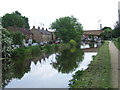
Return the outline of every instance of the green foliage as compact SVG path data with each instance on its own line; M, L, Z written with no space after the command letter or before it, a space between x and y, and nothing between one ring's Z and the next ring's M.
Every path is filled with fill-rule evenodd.
M32 42L33 43L37 43L34 39Z
M75 47L77 44L75 40L70 40L69 42L71 46L71 47Z
M87 69L83 71L79 71L79 70L74 74L72 79L70 81L70 85L69 83L70 88L112 88L111 81L111 65L110 56L108 44L110 43L106 42L105 42L98 51L98 54L96 56L95 55L93 60Z
M16 45L23 45L23 40L25 37L25 35L18 31L19 32L11 32L11 35L13 39L13 43Z
M75 49L75 47L73 52L73 50L70 50L74 48L69 49L71 48L65 48L67 49L63 49L60 53L57 54L56 58L56 62L53 62L52 65L54 68L58 70L58 72L63 73L72 73L79 65L80 61L82 61L83 57L83 52L78 48Z
M113 40L116 47L120 50L120 37L116 38L113 39Z
M16 57L14 56L18 57L23 56L21 57L25 56L25 49L23 48L17 48L19 49L15 49L12 54L12 57Z
M72 77L74 78L69 81L70 83L69 82L69 87L73 88L76 81L79 80L80 76L85 72L82 70L81 71L79 70L76 72L75 73Z
M71 17L67 16L68 17L62 17L58 19L56 19L56 21L51 24L51 28L56 30L55 34L57 34L55 35L64 41L62 42L66 42L65 43L70 41L71 39L76 41L78 44L80 42L81 34L82 36L82 31L83 27L82 26L77 20L77 19L72 16Z
M105 31L101 33L101 37L105 40L108 40L112 38L112 29L109 27L103 27L105 28L101 29Z
M112 34L113 38L117 38L120 37L120 25L117 21L114 29L112 32Z
M24 16L20 15L22 14L17 11L14 12L10 14L8 14L8 13L3 16L2 19L2 24L4 28L8 27L9 26L24 27L29 29L30 27L28 22L28 18Z
M2 56L6 59L11 57L12 51L12 47L13 41L9 31L8 31L5 29L1 27L0 28L0 42L2 42Z
M41 51L39 46L33 46L31 47L32 53L32 55L35 56L39 54L40 54Z
M22 57L28 55L36 56L36 55L40 54L41 51L39 46L31 46L27 47L23 47L15 49L12 54L12 57Z

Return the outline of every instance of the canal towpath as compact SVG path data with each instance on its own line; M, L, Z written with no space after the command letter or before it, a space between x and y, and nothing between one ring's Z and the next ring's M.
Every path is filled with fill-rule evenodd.
M116 47L112 41L109 41L109 49L111 58L111 62L112 76L112 82L113 88L118 88L119 87L120 88L119 86L120 82L120 80L118 80L118 73L120 73L120 69L119 64L117 63L120 63L120 62L117 61L119 60L119 56L120 52Z

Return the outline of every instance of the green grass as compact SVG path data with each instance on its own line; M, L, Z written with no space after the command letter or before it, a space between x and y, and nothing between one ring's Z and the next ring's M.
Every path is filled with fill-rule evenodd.
M120 51L120 36L119 38L113 39L115 45Z
M74 79L74 78L72 80L72 84L71 82L70 87L75 88L112 88L111 81L111 71L110 56L108 46L108 42L105 42L98 51L97 57L96 55L93 60L89 66L89 68L82 72L78 71L77 73L76 71L76 75L79 75L79 77L74 75L74 76L72 77L78 77Z

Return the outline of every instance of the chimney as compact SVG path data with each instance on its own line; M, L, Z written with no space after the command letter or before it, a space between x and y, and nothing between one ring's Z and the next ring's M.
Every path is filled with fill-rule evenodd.
M39 29L40 29L39 25L38 28Z
M44 30L44 28L41 29Z
M33 26L33 29L35 29L35 26Z

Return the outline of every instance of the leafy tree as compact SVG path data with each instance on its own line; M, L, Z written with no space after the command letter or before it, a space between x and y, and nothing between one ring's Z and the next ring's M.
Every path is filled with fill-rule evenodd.
M101 30L105 31L101 33L101 37L105 40L108 40L112 38L112 29L109 27L105 27Z
M117 21L114 28L114 30L112 32L112 36L115 38L120 37L120 25Z
M82 33L83 28L81 24L77 21L77 19L72 16L71 17L67 16L66 17L62 17L58 19L56 19L56 21L51 24L51 28L57 30L55 32L56 36L63 40L63 42L69 42L71 40L75 40L78 44L80 41L80 40Z
M17 11L16 11L10 14L8 14L8 13L3 16L2 19L2 24L4 28L9 27L7 26L12 26L21 27L30 28L28 21L28 18L24 16L20 15L22 14Z
M12 37L13 39L13 43L16 45L23 45L23 40L25 37L25 35L20 32L11 32Z
M28 29L30 28L28 21L30 20L26 17L24 16L22 17L25 21L25 28L29 28Z
M2 57L6 59L10 58L12 53L12 47L13 41L9 31L5 30L7 29L2 28L2 26L0 26L0 41L2 44Z

